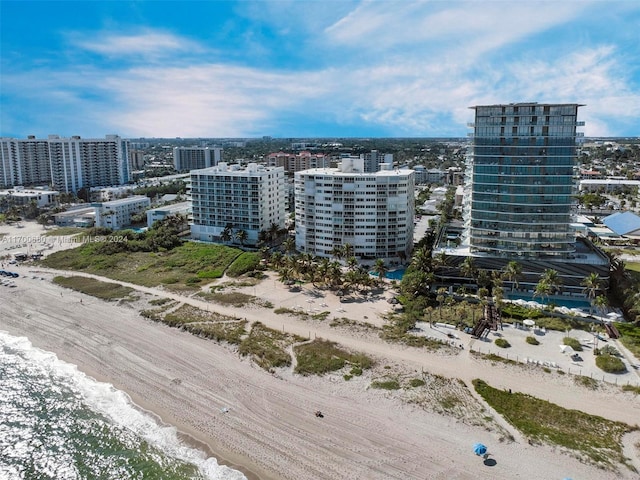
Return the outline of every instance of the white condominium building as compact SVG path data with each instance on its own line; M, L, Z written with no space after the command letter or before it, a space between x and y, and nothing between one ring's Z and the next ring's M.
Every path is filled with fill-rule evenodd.
M214 166L221 162L222 148L198 147L173 147L174 168L178 171L187 171L206 168Z
M126 183L130 180L128 157L128 141L116 135L108 135L103 139L83 139L77 136L62 138L56 135L49 135L48 139L36 139L33 135L25 139L0 138L0 186L51 184L58 191L74 192L84 187L119 185Z
M132 222L132 217L150 207L150 199L143 195L138 195L102 203L92 203L91 205L95 210L95 226L110 228L114 230L118 230L130 225Z
M224 240L223 231L232 235L234 241L247 245L257 245L260 230L267 230L275 223L280 229L285 227L285 176L283 167L264 167L251 162L244 170L238 165L230 165L223 162L213 167L191 171L190 197L191 195L193 222L191 228L192 238L201 241L219 242ZM236 236L239 231L246 232L246 239L239 241Z
M387 261L396 261L410 256L413 245L414 217L414 171L385 169L370 173L364 173L364 158L345 158L337 169L313 169L295 173L295 184L296 248L300 251L323 257L331 257L333 248L348 244L352 245L355 257L371 261L379 258Z

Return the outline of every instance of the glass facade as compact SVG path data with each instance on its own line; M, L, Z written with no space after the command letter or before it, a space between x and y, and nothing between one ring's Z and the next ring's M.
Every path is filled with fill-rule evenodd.
M476 106L472 146L467 161L467 190L465 200L466 239L472 252L485 252L495 256L533 258L565 258L575 250L575 236L571 226L576 186L574 171L577 138L583 135L576 130L584 123L576 121L579 104L519 104Z

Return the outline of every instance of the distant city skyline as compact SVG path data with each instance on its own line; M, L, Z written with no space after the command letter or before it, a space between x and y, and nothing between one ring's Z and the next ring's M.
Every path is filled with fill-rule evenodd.
M578 118L587 124L581 129L587 137L640 136L640 2L628 1L439 1L429 2L407 1L131 1L47 2L2 0L0 4L0 136L22 138L32 134L44 139L49 134L101 138L112 133L126 137L183 138L262 137L320 138L377 137L465 137L474 118L470 106L516 102L584 103Z

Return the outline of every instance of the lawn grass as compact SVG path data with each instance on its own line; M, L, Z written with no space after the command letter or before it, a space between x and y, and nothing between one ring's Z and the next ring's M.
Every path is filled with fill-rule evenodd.
M148 252L119 252L108 254L97 253L101 243L87 243L75 248L52 253L41 261L44 266L57 269L82 271L150 287L165 285L178 289L190 291L199 288L195 279L205 280L221 277L226 269L240 254L240 250L221 245L188 242L167 252L152 253Z
M374 364L373 360L363 354L355 354L339 348L334 342L320 339L317 339L311 342L293 347L298 362L294 372L304 375L322 375L326 373L342 369L345 365L350 364L365 369L371 368Z
M583 455L594 463L609 469L617 469L618 464L626 464L621 440L623 435L638 428L619 422L615 422L576 410L568 410L549 402L521 393L511 393L491 387L482 380L477 379L472 381L476 390L484 400L510 423L533 441L561 446Z
M55 284L107 301L125 299L131 299L134 289L114 283L100 281L95 279L77 276L63 277L65 276L57 276L52 280Z
M242 252L229 266L226 271L226 274L230 277L238 277L246 273L251 272L256 270L260 264L260 255L255 252Z
M84 232L88 229L77 227L59 227L52 229L46 230L43 234L43 236L66 236L79 234Z
M640 360L640 326L635 326L632 324L618 322L614 324L618 331L620 332L621 336L619 340L636 358Z

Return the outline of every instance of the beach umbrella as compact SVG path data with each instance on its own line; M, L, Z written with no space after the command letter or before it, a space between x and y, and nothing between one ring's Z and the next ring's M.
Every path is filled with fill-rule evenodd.
M559 345L559 347L562 353L573 353L574 351L572 347L567 345Z
M473 447L473 450L476 455L481 456L487 453L487 448L484 444L480 443L475 443Z
M523 322L523 324L530 327L535 326L535 321L531 319L525 319Z

